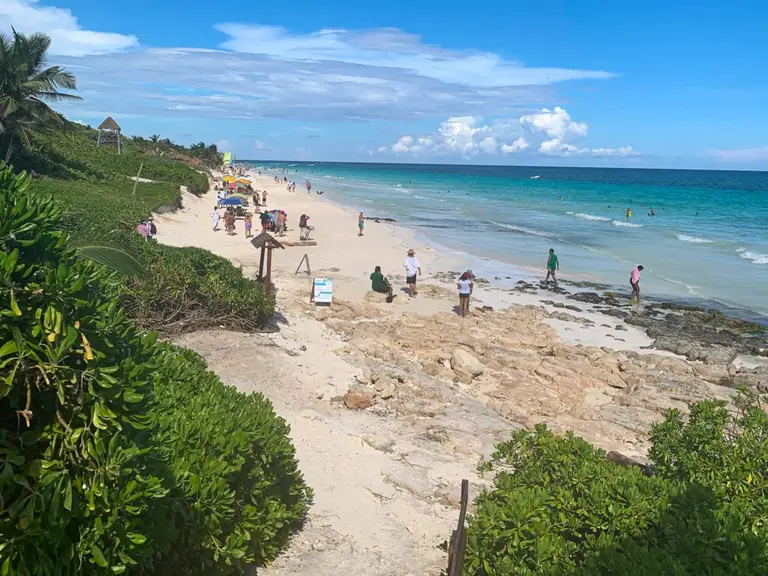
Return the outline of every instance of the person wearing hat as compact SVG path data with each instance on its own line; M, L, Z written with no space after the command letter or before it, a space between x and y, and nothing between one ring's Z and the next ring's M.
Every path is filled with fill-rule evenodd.
M359 230L358 237L363 236L365 221L364 211L360 211L358 221Z
M417 295L416 284L417 274L421 275L421 270L419 261L415 256L415 252L413 249L409 249L407 255L404 266L406 269L407 275L406 281L410 292L410 296L413 297Z

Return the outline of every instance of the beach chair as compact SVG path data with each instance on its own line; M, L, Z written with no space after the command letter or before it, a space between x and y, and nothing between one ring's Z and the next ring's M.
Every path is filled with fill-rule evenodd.
M311 226L306 226L301 229L300 240L303 241L307 241L311 239L311 234L315 227Z

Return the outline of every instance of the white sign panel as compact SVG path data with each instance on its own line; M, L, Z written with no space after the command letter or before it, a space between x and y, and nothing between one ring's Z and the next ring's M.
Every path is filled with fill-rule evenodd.
M331 304L332 300L332 278L314 278L314 302L317 304Z

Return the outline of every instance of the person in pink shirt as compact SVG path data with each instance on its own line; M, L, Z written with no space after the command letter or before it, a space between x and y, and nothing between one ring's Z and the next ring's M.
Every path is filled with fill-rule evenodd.
M639 265L633 269L631 273L630 282L632 289L632 294L630 300L635 300L640 303L640 288L639 284L641 277L641 273L644 269L643 265Z

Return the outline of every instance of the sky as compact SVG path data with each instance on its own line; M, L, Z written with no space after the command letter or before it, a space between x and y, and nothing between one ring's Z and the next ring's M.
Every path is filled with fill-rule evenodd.
M768 51L768 4L752 1L646 2L479 0L470 3L447 0L390 0L380 3L340 0L245 1L205 2L194 0L0 0L0 31L44 32L53 38L49 62L75 73L82 102L55 106L70 119L96 126L110 114L127 134L167 137L180 143L214 142L240 159L742 169L768 169L768 76L764 70Z

